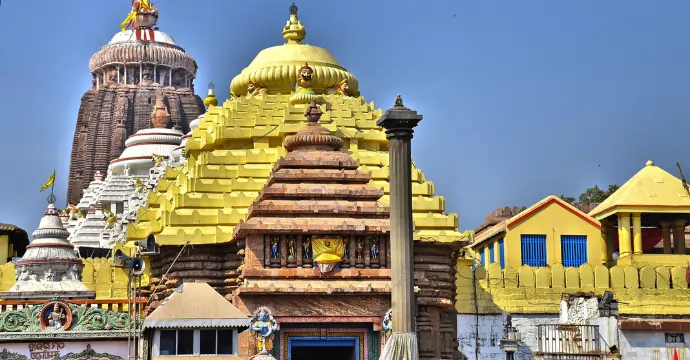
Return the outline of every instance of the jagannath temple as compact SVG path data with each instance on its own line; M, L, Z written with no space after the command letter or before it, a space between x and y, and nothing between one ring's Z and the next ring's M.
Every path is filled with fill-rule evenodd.
M73 140L69 174L67 203L77 204L97 172L105 173L111 161L118 158L127 146L125 141L138 131L152 127L149 115L156 106L157 94L161 93L170 114L169 128L177 128L184 133L190 130L189 123L205 111L201 99L194 92L194 79L198 69L196 61L168 34L156 27L160 11L148 0L132 1L132 9L122 25L121 31L117 32L110 41L92 56L89 62L89 68L93 78L91 87L82 97Z

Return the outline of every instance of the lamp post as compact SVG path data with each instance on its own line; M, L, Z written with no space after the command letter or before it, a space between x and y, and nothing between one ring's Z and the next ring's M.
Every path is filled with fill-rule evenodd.
M514 360L514 354L519 348L521 339L521 335L518 330L518 329L512 326L512 317L509 313L506 320L506 324L504 328L504 333L503 337L500 341L500 349L506 353L506 360Z
M382 352L380 359L391 360L418 360L418 342L415 325L416 308L414 286L413 240L411 158L411 140L413 136L413 129L423 117L416 112L407 108L403 105L402 98L398 94L394 107L386 111L384 115L377 121L377 125L385 128L389 146L390 215L391 267L391 275L392 325L393 331Z

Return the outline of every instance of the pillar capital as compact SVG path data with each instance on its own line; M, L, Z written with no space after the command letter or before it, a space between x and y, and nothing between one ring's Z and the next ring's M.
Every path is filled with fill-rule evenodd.
M641 213L631 213L632 217L636 217L637 218L641 217Z
M675 226L684 227L686 224L686 220L677 220L674 222Z
M388 139L396 138L405 139L412 139L413 129L422 119L422 115L420 115L415 111L404 106L401 96L399 94L396 99L394 107L387 110L377 122L377 125L386 129L386 134Z

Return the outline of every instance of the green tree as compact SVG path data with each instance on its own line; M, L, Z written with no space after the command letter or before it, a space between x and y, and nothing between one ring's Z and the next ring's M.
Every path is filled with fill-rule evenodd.
M584 193L579 196L578 201L581 203L600 203L604 201L616 191L621 187L614 184L609 185L607 190L602 190L596 184L594 187L586 189Z
M571 204L575 202L577 200L573 197L565 196L566 195L562 194L561 193L560 198L563 200Z

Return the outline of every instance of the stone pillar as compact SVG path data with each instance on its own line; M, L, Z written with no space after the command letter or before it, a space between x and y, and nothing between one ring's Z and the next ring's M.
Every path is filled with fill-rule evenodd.
M154 64L153 79L154 83L158 83L158 73L157 69L158 65L156 64Z
M618 219L619 249L620 257L631 255L631 249L630 226L630 213L618 213Z
M600 236L601 258L601 263L606 264L610 259L610 255L612 251L609 247L608 237L610 225L608 220L604 219L605 220L601 220Z
M663 241L663 248L664 254L670 254L672 253L671 242L671 223L667 222L661 222L662 235Z
M385 128L389 146L390 210L391 264L391 277L392 319L393 333L383 349L380 359L393 360L415 360L419 359L418 344L415 324L416 310L414 286L413 235L412 205L411 148L411 140L413 136L413 129L421 121L422 116L404 106L399 94L394 107L386 111L384 115L377 121L377 125Z
M96 89L97 91L100 87L100 77L99 77L97 72L95 73L96 81Z
M117 82L119 85L120 81L120 66L116 66L117 74Z
M124 63L124 83L126 86L127 82L127 63Z
M686 247L685 244L685 236L684 232L685 224L685 220L677 220L674 225L674 236L673 234L674 239L675 249L677 254L685 254Z
M168 85L171 86L172 86L172 66L169 70Z
M140 70L139 73L140 77L139 75L139 83L140 85L143 79L143 65L140 61L139 66Z
M633 253L637 255L637 254L643 254L642 247L641 224L641 213L633 213L632 216L633 241Z

